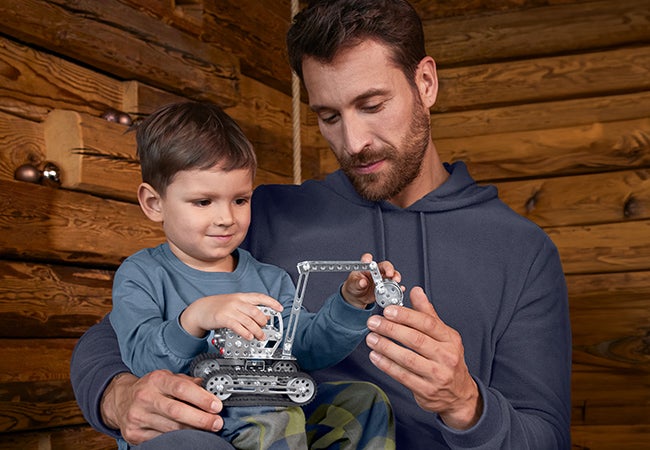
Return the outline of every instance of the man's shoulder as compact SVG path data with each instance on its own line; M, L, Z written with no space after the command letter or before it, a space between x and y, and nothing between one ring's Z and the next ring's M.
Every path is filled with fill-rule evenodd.
M276 211L282 211L283 214L297 214L301 215L315 211L315 205L319 205L319 212L332 203L339 205L344 198L340 192L330 180L329 177L324 180L308 180L299 185L283 184L279 184L259 185L254 192L252 202L254 214L263 211L269 213Z
M326 187L326 180L308 180L299 185L293 184L264 184L257 186L254 192L255 197L263 195L269 197L284 196L288 195L293 196L299 196L309 194L320 191Z

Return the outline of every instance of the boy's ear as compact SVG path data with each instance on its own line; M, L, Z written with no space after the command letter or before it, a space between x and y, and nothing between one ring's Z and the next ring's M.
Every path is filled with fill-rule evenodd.
M138 188L137 195L140 206L144 214L151 220L155 222L163 222L163 209L161 197L153 187L147 183L141 183Z

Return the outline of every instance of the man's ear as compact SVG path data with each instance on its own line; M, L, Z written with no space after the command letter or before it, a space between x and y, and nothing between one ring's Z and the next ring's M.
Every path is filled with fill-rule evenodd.
M434 59L429 56L427 56L421 60L416 71L416 83L418 87L419 93L423 103L427 108L431 108L435 103L438 91L438 80L436 66Z
M163 207L161 197L155 189L149 183L141 183L138 188L137 195L140 206L144 214L151 220L155 222L163 222Z

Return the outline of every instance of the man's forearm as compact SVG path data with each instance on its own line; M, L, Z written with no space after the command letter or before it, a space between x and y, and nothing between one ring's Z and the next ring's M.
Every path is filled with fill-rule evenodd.
M118 432L104 423L101 410L101 403L106 389L117 374L129 371L122 361L116 336L107 316L102 321L90 328L79 340L73 352L70 369L71 373L71 381L77 402L86 420L96 429L101 432L116 437L120 436Z

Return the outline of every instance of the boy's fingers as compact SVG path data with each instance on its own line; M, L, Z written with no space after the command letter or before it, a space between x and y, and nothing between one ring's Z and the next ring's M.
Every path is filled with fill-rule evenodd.
M372 254L368 253L364 253L361 257L360 261L366 263L372 262L373 258Z
M273 309L278 312L282 312L283 308L282 304L277 300L267 295L259 293L246 293L244 299L250 304L256 306L260 305L269 307Z

